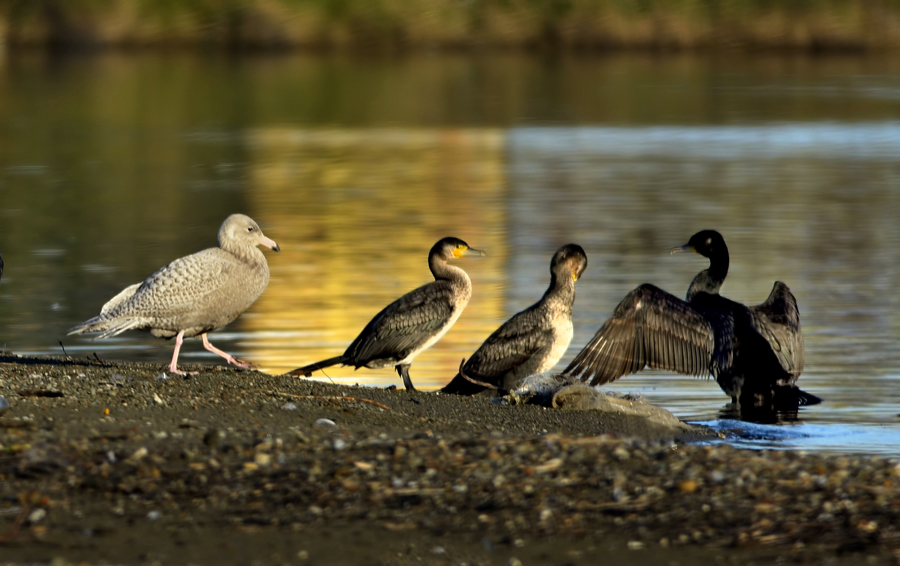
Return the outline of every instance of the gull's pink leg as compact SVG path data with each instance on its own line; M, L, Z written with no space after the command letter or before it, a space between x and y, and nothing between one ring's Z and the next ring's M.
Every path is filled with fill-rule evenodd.
M202 336L203 344L204 348L224 358L228 363L236 366L242 369L252 369L257 366L235 358L229 354L213 346L209 341L205 332Z
M175 341L175 347L173 357L169 367L169 371L174 374L179 375L193 375L199 372L184 372L177 369L177 361L183 340L184 330L181 330L177 335Z

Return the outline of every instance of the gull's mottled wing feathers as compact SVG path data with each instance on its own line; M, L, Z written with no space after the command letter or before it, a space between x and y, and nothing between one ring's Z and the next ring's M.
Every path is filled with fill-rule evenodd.
M132 297L137 290L141 285L141 283L136 283L127 287L111 299L105 303L101 309L101 315L106 313L118 306L118 305Z
M113 309L109 314L125 316L150 316L161 319L173 317L192 310L209 295L218 292L224 283L230 282L229 273L234 267L234 262L227 253L217 248L212 248L175 260L155 272L143 281L128 300L120 303L117 309Z

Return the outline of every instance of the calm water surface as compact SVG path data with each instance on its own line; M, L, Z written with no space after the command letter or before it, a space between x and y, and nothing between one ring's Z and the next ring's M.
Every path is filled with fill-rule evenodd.
M666 254L702 227L723 231L732 253L731 272L722 294L745 303L763 302L776 279L787 282L799 300L806 339L806 367L800 385L827 400L800 413L800 423L763 427L719 418L727 399L714 382L649 371L611 384L610 389L635 392L687 419L720 427L736 445L895 454L900 444L900 312L896 290L900 284L900 62L876 59L722 59L631 57L549 59L502 55L358 60L333 57L211 58L192 56L110 56L56 60L34 55L7 55L0 68L0 246L7 267L0 285L0 344L18 354L60 354L59 339L71 354L168 363L173 345L138 332L103 341L64 336L67 328L98 313L104 301L174 258L214 245L218 225L231 212L249 213L283 249L281 254L267 253L272 276L268 290L248 312L210 339L220 347L276 373L339 354L378 310L401 294L429 280L426 252L438 238L453 234L488 252L488 257L460 261L473 280L475 295L458 323L435 347L416 358L410 375L420 388L438 388L495 327L539 298L549 282L549 257L562 243L579 242L589 254L589 268L578 283L573 344L559 367L571 360L631 288L648 281L681 296L695 273L707 266L702 257ZM400 383L392 370L330 370L333 380L370 385ZM182 351L183 362L218 362L192 339Z

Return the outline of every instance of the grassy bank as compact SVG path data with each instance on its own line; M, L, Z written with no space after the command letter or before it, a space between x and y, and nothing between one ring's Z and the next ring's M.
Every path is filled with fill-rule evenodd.
M649 49L662 50L707 49L828 51L858 51L900 48L900 1L896 0L0 0L0 35L9 46L154 47L201 46L244 49L293 49L298 48L376 50L475 48Z

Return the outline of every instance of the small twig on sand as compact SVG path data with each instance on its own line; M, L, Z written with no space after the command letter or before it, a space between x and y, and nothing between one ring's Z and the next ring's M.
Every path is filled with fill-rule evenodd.
M388 406L370 399L350 397L348 396L337 396L315 395L298 395L276 391L268 391L269 394L298 399L334 399L351 402L363 402L372 404L385 410L392 411L392 409Z
M321 370L323 375L330 381L332 385L337 385L334 381L324 370Z
M96 352L93 352L93 356L96 361L103 365L108 365L108 361L107 363L106 361L101 359Z
M0 545L7 544L12 544L19 534L20 528L25 519L28 515L30 508L23 500L21 510L14 521L10 529L5 533L0 534Z
M463 358L460 364L459 371L461 377L474 384L484 387L492 389L500 389L497 385L477 380L468 376L464 372L464 366L467 358Z
M58 340L58 342L63 352L65 357L67 360L71 360L71 358L67 353L61 340Z

